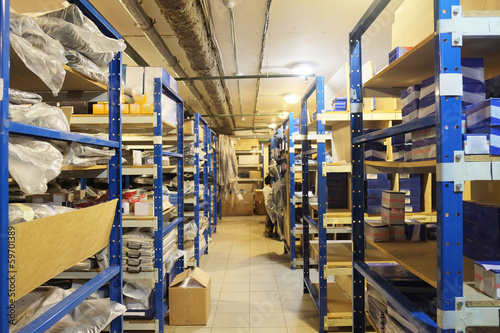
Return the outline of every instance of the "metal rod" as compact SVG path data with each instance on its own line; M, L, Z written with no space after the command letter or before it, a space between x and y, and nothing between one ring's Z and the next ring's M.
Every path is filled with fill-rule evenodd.
M246 117L257 116L261 117L266 116L279 116L283 114L279 113L273 113L259 114L251 113L249 114L223 114L207 115L203 115L204 118L223 117L243 117L248 116Z
M243 75L221 76L195 77L185 77L175 78L176 81L186 81L207 80L229 80L234 79L238 80L245 79L260 79L283 78L302 78L315 77L315 74L266 74L262 75Z

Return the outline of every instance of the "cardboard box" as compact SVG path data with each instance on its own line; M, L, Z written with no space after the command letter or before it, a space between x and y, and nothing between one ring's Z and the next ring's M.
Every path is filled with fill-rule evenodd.
M391 208L404 209L405 207L405 192L393 191L384 190L383 192L382 190L382 206L387 208Z
M134 208L136 217L137 216L150 216L154 215L154 205L153 201L141 201L143 202L139 202L135 203Z
M254 201L253 192L249 192L251 193L241 194L244 199L240 201L236 198L234 198L234 202L232 206L230 196L223 205L222 203L222 216L252 216L254 208Z
M379 242L390 241L390 226L384 223L377 221L365 220L365 227L364 225L365 236L370 240L374 242Z
M403 225L404 223L404 209L400 209L381 207L381 221L389 225Z
M189 120L185 120L184 123L184 135L186 136L190 136L195 135L194 122L193 118ZM200 141L203 141L204 139L204 128L200 122L199 131L199 137Z
M26 202L29 203L39 204L43 203L47 203L51 201L51 194L49 193L45 193L43 194L31 195L27 195L26 198Z
M255 215L267 215L267 211L265 205L265 201L263 191L262 189L256 189L255 192L254 203L255 201Z
M253 193L255 189L255 185L253 184L238 184L240 191L248 193Z
M259 171L249 171L249 178L252 179L262 179L262 173Z
M51 202L58 203L62 203L70 200L70 193L68 192L55 192L51 193Z
M390 240L393 241L405 240L405 226L403 225L393 225L391 226L390 227Z
M85 198L86 194L86 190L76 190L72 192L73 198L73 200L81 200Z
M405 233L406 239L410 241L426 241L427 237L427 232L426 225L416 220L406 220L405 222L404 220Z
M74 108L71 106L63 106L59 108L63 111L63 113L67 120L69 125L71 125L71 119L72 115L74 112Z
M259 140L257 139L240 139L235 141L235 149L236 151L240 150L244 150L249 151L255 149L253 148L258 148L260 147Z
M260 156L258 155L238 155L238 164L243 165L255 165L260 164Z
M496 261L480 261L475 263L474 270L474 277L475 287L480 290L484 293L495 299L500 299L500 262Z
M211 279L210 274L199 268L187 270L177 275L169 286L169 324L173 326L179 325L186 326L196 325L203 326L207 324L211 308Z

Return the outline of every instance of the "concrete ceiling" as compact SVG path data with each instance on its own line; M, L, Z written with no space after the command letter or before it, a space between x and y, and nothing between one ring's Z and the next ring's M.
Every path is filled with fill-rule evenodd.
M323 75L327 81L325 107L330 110L333 98L347 95L346 82L339 83L337 79L345 77L343 68L348 59L348 34L356 24L373 0L351 0L347 1L331 0L272 0L271 4L267 40L262 67L262 74L291 74L291 67L298 62L306 62L314 65L316 75ZM311 83L313 79L295 78L282 78L278 79L261 79L257 97L257 79L240 80L242 96L238 95L237 80L227 80L235 114L258 114L289 112L300 113L300 102L288 105L283 98L286 93L294 93L302 96ZM254 75L258 72L267 4L268 0L235 0L234 12L235 16L240 72L244 75ZM99 12L122 34L124 38L150 66L162 66L171 74L175 74L150 43L118 0L89 0ZM387 10L386 15L377 21L367 36L364 47L366 54L375 55L370 58L364 55L364 61L370 60L374 66L378 70L387 64L387 55L390 50L390 34L394 10L397 4ZM219 45L226 75L234 75L236 71L231 36L229 11L224 4L224 0L206 0L211 3L215 34ZM189 76L196 76L166 19L161 14L154 0L143 0L141 4L145 11L155 22L155 26L172 52L178 59ZM61 6L62 0L31 1L27 0L11 0L11 7L18 12L51 10ZM258 117L235 117L236 128L265 127L272 123L282 123L279 117ZM179 84L179 93L194 112L206 113L183 84ZM195 81L196 86L202 94L207 93L200 81ZM254 135L254 131L236 131L235 135ZM136 65L129 57L124 57L124 62L130 65ZM240 97L242 109L239 102Z

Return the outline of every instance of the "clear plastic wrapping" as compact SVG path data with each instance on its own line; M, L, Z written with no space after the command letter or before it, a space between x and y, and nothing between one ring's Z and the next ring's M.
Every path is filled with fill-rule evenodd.
M114 319L126 312L126 307L107 298L100 299L90 299L86 300L65 316L53 326L46 331L49 333L71 333L78 332L93 333L100 332ZM14 323L10 328L10 333L14 333L18 331L52 307L71 294L73 290L65 290L60 288L50 287L40 287L15 302L16 314Z
M218 144L219 159L218 162L218 174L219 196L224 203L231 192L239 194L240 192L237 179L238 167L237 159L234 147L235 143L234 139L228 137L220 134Z
M267 186L263 188L263 192L265 201L266 212L267 210L268 215L273 223L274 224L276 223L277 219L276 204L275 206L273 190L271 187Z
M190 241L194 240L197 234L198 230L194 220L184 224L184 237L185 241Z
M45 33L61 42L63 46L77 51L82 54L100 67L107 66L117 52L125 50L125 44L123 40L118 40L106 37L91 20L86 17L76 5L70 5L69 7L46 13L35 15L34 19Z
M66 117L61 109L49 105L45 103L38 103L33 105L9 105L9 112L10 120L16 122L52 129L60 131L69 132L70 128Z
M59 150L49 143L44 141L37 141L31 138L15 137L11 136L9 140L9 173L19 185L22 191L27 194L44 194L47 190L47 183L59 175L62 167L63 157Z
M42 97L36 93L28 92L23 91L11 88L9 88L9 103L12 104L34 104L42 102Z
M68 212L74 211L75 209L69 207L46 204L18 203L9 204L9 224L11 225L15 224L29 221L42 218L56 215Z
M83 74L89 78L93 80L101 83L107 86L109 82L108 75L105 71L83 55L76 51L65 47L65 55L68 62L67 65L77 71Z
M91 146L81 144L76 142L72 142L68 148L64 157L63 165L68 165L84 167L90 166L97 165L107 164L110 160L115 154L114 150L99 148L95 148Z
M125 284L123 290L124 298L124 302L128 310L145 310L150 308L149 299L152 291L154 287L154 279L125 279Z

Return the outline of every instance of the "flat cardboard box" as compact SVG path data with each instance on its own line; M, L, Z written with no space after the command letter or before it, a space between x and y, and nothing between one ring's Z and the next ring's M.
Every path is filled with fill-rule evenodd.
M259 140L257 139L240 139L235 141L235 150L237 151L241 150L242 151L249 151L254 149L260 147Z
M405 207L405 192L393 191L384 190L383 192L382 190L382 206L388 208L404 209Z
M260 164L260 156L258 155L238 155L238 163L241 165L255 165Z
M190 136L195 135L194 121L193 119L189 119L184 121L184 135L186 136ZM204 140L204 128L202 123L200 123L199 130L199 140L202 141Z
M192 270L187 270L177 275L169 286L169 324L173 326L181 325L184 326L192 326L190 325L205 326L207 323L211 308L211 279L210 274L199 268Z
M474 277L475 287L494 299L500 299L500 262L496 261L477 261L474 266Z
M265 215L267 214L267 210L266 210L264 197L262 189L256 189L255 192L254 203L255 201L255 215Z
M34 289L60 273L98 252L108 245L110 233L113 223L118 200L113 200L106 203L66 213L17 224L12 226L15 234L15 263L9 269L17 272L15 282L15 294L12 298L17 300Z

